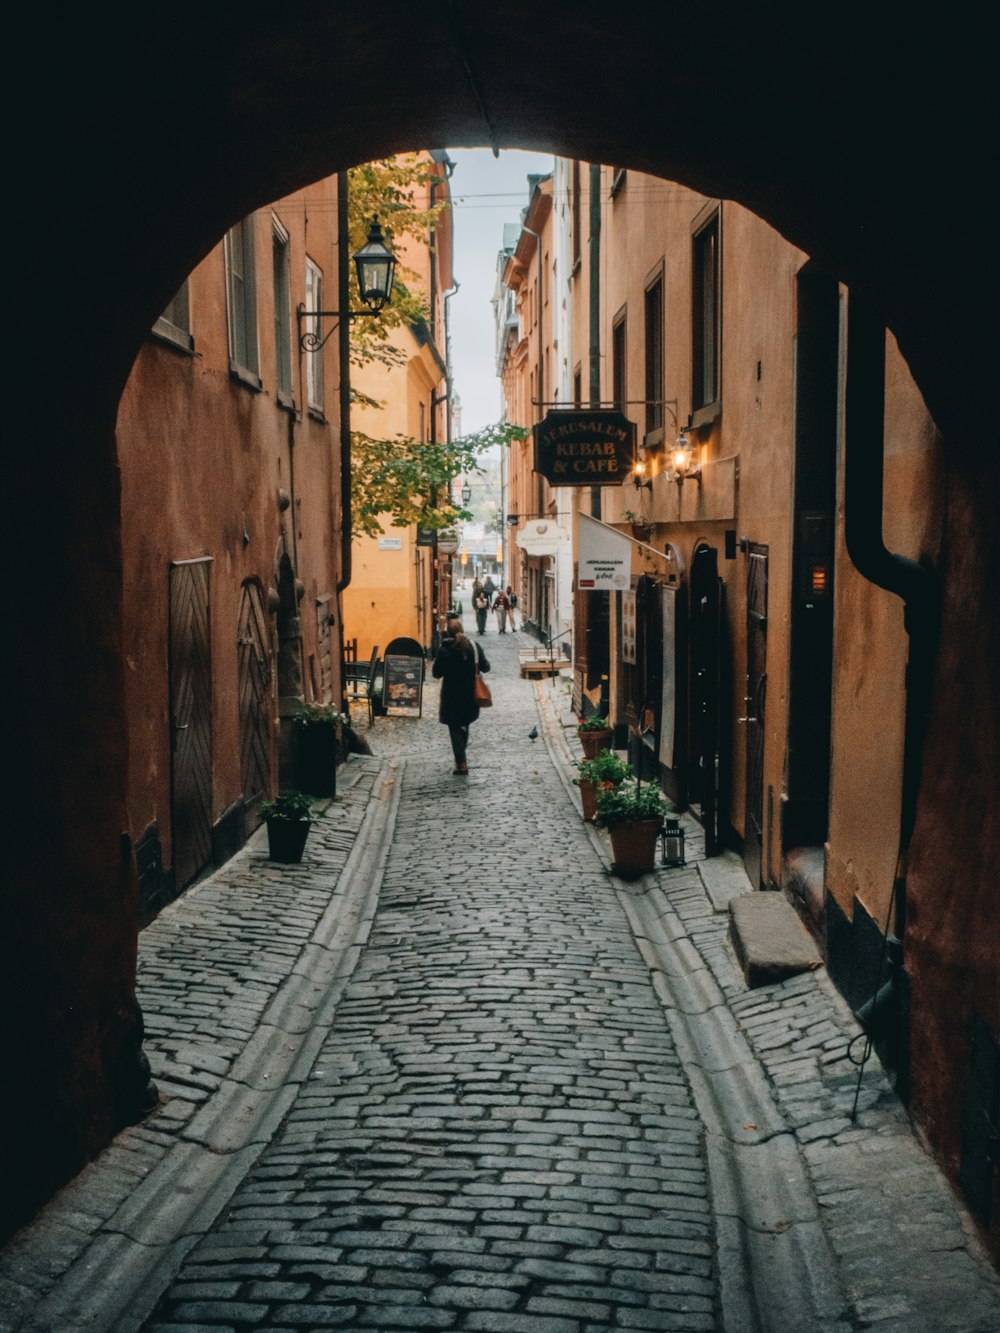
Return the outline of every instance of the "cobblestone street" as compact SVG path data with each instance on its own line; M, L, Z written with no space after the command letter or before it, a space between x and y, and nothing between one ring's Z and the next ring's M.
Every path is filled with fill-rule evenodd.
M436 687L428 683L422 721L379 718L369 735L375 756L348 764L340 794L314 829L301 868L268 864L260 840L160 915L140 940L140 994L162 1106L142 1125L125 1132L0 1255L0 1330L65 1333L78 1329L198 1333L204 1330L442 1329L524 1333L602 1333L606 1329L716 1330L872 1329L982 1333L1000 1326L998 1286L949 1187L922 1150L876 1062L864 1073L858 1122L848 1119L856 1075L844 1052L857 1027L823 971L749 991L727 945L728 899L747 887L735 857L703 861L691 823L689 865L627 886L610 876L604 844L573 807L567 683L532 685L518 679L517 636L486 638L495 704L472 729L469 777L453 776L447 730L436 722Z

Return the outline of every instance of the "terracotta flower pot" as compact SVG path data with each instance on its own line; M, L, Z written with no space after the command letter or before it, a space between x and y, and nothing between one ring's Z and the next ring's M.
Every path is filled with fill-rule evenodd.
M579 781L583 818L589 822L595 822L597 811L597 805L596 784L591 780L580 777Z
M602 749L609 748L612 735L610 728L602 731L586 730L579 730L578 733L586 758L591 759L595 758Z
M655 866L656 846L661 826L661 819L649 819L627 824L620 824L609 829L614 859L613 872L621 878L635 878L643 874L652 872Z

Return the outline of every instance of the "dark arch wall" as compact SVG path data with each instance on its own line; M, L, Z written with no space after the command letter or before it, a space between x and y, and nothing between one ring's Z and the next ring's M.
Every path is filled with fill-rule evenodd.
M942 649L912 864L914 1033L935 1090L918 1109L941 1151L953 1158L957 1098L949 1031L920 1001L922 970L946 976L959 1011L977 1008L995 1025L1000 1004L990 953L998 927L990 874L1000 855L998 727L997 470L992 412L994 291L984 278L990 255L966 203L987 161L987 42L957 7L925 29L912 7L638 1L626 10L589 0L416 5L390 0L373 9L314 0L150 4L75 11L56 22L26 17L23 51L46 54L34 71L33 97L8 107L11 384L8 396L11 549L24 561L8 575L14 592L10 756L19 794L3 933L8 943L9 1096L3 1145L19 1216L104 1143L121 1116L115 1093L129 1051L136 934L134 888L123 842L125 774L115 409L144 333L185 275L231 223L254 207L340 167L409 147L475 144L538 148L640 168L746 204L860 293L894 332L944 436L948 463Z

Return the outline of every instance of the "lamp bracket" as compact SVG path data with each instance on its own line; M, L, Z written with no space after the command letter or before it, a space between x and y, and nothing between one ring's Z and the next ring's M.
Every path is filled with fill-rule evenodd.
M304 304L300 304L296 310L299 335L299 344L301 349L308 352L315 352L321 349L343 319L351 319L377 316L380 312L382 307L375 309L336 311L312 311L304 309ZM335 321L322 337L312 330L302 333L302 323L305 318L327 318Z

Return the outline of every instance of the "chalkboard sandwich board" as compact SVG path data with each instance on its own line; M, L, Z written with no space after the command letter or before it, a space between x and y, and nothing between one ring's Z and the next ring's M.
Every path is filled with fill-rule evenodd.
M424 658L417 656L387 655L384 660L383 704L388 715L411 716L418 717L422 716L422 691L424 671Z

